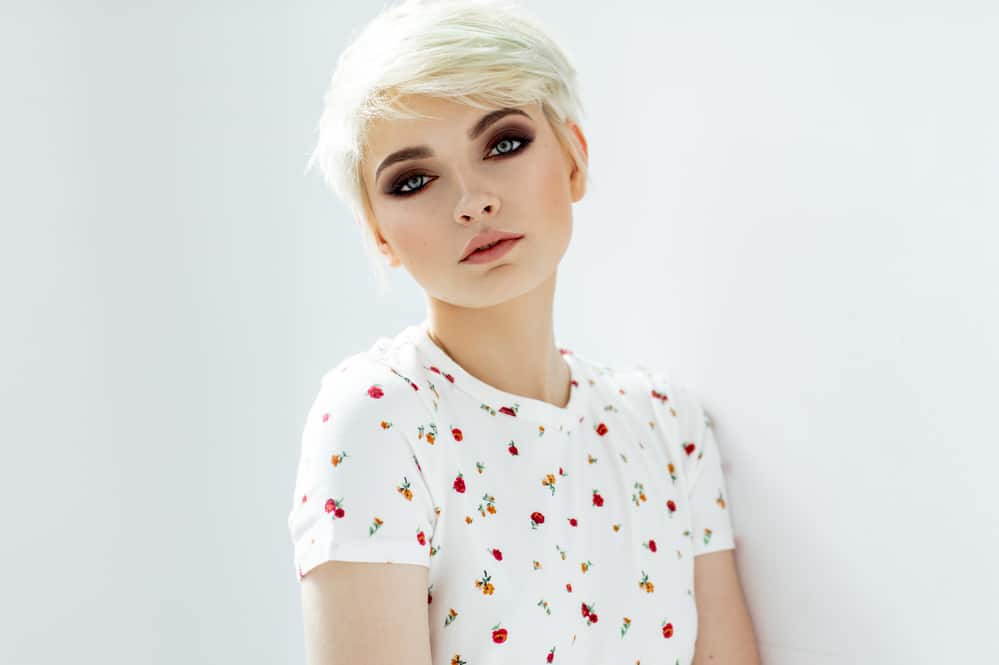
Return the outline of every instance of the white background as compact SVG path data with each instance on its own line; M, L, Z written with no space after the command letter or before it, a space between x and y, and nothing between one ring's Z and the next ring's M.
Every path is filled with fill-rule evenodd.
M993 2L862 2L662 3L535 0L523 3L547 24L580 71L594 185L575 209L574 238L559 273L555 335L582 354L619 367L640 364L665 370L692 387L714 418L727 475L740 573L767 665L999 663L997 470L999 437L993 427L999 370L999 231L999 15ZM315 173L303 175L328 78L350 35L379 10L378 2L171 2L146 5L124 2L5 3L0 28L0 161L2 402L0 664L304 663L301 611L287 524L303 418L326 368L423 316L422 292L403 271L393 272L394 291L379 301L355 227Z

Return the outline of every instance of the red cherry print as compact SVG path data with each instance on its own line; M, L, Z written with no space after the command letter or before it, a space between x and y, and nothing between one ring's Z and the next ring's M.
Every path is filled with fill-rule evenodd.
M546 658L546 662L548 663L552 663L553 661L554 655L553 651L551 651L547 654Z
M453 487L456 491L460 493L464 493L466 489L464 480L460 473L453 483Z
M430 369L432 371L438 374L441 374L440 370L435 366L431 366Z
M325 512L328 513L332 512L335 508L335 501L331 498L326 501L324 508Z
M532 522L536 524L540 524L544 523L545 519L543 514L539 512L531 512L531 518Z
M498 411L507 415L516 416L516 412L513 411L510 407L504 406L498 410Z
M579 384L577 380L573 379L572 381L571 379L571 385L578 388Z
M507 639L508 633L507 629L503 628L500 628L493 631L492 636L494 643L504 643Z
M377 385L373 385L368 389L367 394L371 397L377 399L382 397L384 394L383 390Z
M324 413L322 417L322 422L326 422L329 420L330 416L330 414L328 413Z
M684 449L687 454L690 455L694 452L696 446L692 443L688 443L684 445Z
M307 501L307 495L305 495L303 494L301 501L302 503L306 503Z
M604 501L603 497L597 492L599 491L594 490L593 495L592 504L599 507L603 505Z
M572 588L571 583L567 583L566 586L567 592L572 592Z
M598 620L598 615L595 613L591 613L588 618L591 623L596 623Z
M597 426L596 431L598 435L603 436L607 433L608 429L606 425L602 422Z
M455 440L459 442L463 441L463 435L462 431L458 428L453 428L451 432Z
M339 519L343 517L345 513L345 511L341 508L337 508L334 512L335 517Z
M511 443L508 449L509 453L512 455L519 455L519 452L515 444Z
M454 383L454 379L452 375L446 373L442 375L452 383Z
M673 633L673 626L671 623L667 623L662 629L662 633L664 638L668 638L672 637Z
M494 548L491 552L494 558L499 561L502 561L503 557L502 552L498 549Z
M422 545L426 545L425 533L421 530L417 535L417 539L421 546Z
M672 500L668 500L667 503L667 507L671 514L672 513L676 511L676 505L674 501Z
M416 383L412 383L412 381L410 384L414 391L418 391L419 389L418 385Z
M656 544L654 540L650 540L649 543L649 548L652 552L656 552L657 548Z
M575 527L579 524L578 523L576 518L570 518L569 521L570 525L574 527Z
M581 603L581 609L582 615L583 617L587 617L590 613L589 609L585 603Z

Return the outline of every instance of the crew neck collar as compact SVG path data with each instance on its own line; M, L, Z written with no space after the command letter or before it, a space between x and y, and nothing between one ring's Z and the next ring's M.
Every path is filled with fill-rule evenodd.
M444 375L450 375L454 386L481 401L497 411L497 417L513 417L534 422L564 432L574 430L582 417L580 385L583 379L581 366L572 351L563 348L556 338L556 347L560 349L571 373L570 401L562 408L548 402L503 391L471 375L430 338L428 320L423 320L406 328L404 334L440 372L444 380L451 381Z

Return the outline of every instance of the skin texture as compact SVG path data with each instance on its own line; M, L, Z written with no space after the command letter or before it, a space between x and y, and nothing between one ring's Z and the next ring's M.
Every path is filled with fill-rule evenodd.
M301 580L301 596L304 624L306 665L378 665L390 663L404 663L412 665L431 665L428 598L428 568L420 565L359 562L327 561L310 570Z
M736 550L723 550L695 556L695 595L698 617L698 633L692 665L760 665L760 659L753 625L740 583L734 554Z
M572 205L585 194L585 178L548 123L539 104L518 107L531 117L508 115L471 141L466 133L487 111L445 100L409 96L406 105L434 119L373 121L362 168L380 247L390 267L403 266L424 290L431 338L473 376L504 391L564 406L568 402L571 373L553 341L553 305L558 265L567 249L572 235ZM459 264L462 250L470 238L488 228L525 235L503 258L488 264ZM393 164L375 180L376 169L386 155L402 148L426 144L437 153L431 158ZM529 145L500 140L513 128L534 139ZM404 189L421 189L411 196L395 198L386 194L402 177ZM578 125L568 123L582 153L586 154L586 141Z

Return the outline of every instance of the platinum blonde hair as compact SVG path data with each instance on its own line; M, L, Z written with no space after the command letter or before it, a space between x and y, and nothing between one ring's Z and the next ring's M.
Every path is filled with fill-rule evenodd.
M579 123L583 113L576 71L562 50L533 17L527 16L513 0L405 0L380 12L353 39L341 55L324 97L324 106L318 125L318 141L305 171L318 162L326 183L348 206L363 236L365 249L377 279L379 296L386 292L384 257L378 252L375 221L361 172L369 123L376 118L413 119L425 117L405 107L399 98L413 94L453 100L486 110L539 103L562 148L568 152L588 182L587 164L566 121Z

